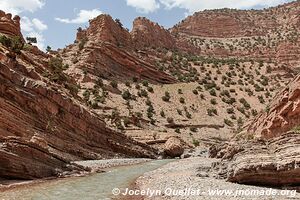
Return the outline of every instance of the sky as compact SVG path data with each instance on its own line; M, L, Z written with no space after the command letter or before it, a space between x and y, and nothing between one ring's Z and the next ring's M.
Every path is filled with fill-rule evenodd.
M0 0L0 10L21 16L21 29L24 37L36 37L38 42L37 46L43 50L49 45L52 49L63 48L67 45L74 42L76 36L77 28L80 27L84 28L88 26L88 21L93 18L101 14L108 14L115 18L120 19L124 26L131 30L133 20L140 15L148 18L153 21L158 23L166 28L169 28L178 23L187 16L199 11L206 9L228 8L247 9L260 9L293 1L291 0L109 0L63 0Z

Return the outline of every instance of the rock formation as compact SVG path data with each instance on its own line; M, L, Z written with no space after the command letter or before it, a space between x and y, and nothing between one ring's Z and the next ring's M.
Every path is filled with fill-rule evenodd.
M289 85L280 92L279 92L274 100L267 108L266 112L261 113L250 125L247 129L247 132L257 135L263 138L272 138L278 136L283 133L292 129L298 129L300 122L299 113L300 107L299 103L300 97L300 89L299 91L300 83L300 76L297 76Z
M243 184L266 185L280 187L278 186L298 185L300 181L300 153L300 133L290 132L269 140L265 140L237 142L233 142L227 145L223 145L219 150L218 154L215 154L215 147L210 148L212 157L218 157L223 159L220 163L214 163L213 167L216 172L216 176L220 178L225 178L229 181Z
M12 18L12 15L8 13L7 15L4 11L1 11L0 9L0 33L5 34L11 36L17 36L22 37L22 35L20 29L20 17L18 16L14 16L16 17Z
M168 139L165 144L164 150L167 155L173 157L179 157L183 154L184 150L183 145L180 139L173 137L172 137Z
M72 82L67 82L63 85L55 83L46 78L44 74L50 73L50 68L48 65L49 55L35 49L24 51L14 59L8 57L9 49L0 44L0 131L0 177L27 179L38 178L59 175L64 171L79 171L84 169L70 164L70 161L90 159L99 159L116 157L146 157L155 158L157 154L156 150L144 144L135 141L118 132L112 130L106 127L105 122L97 115L81 104L77 96L73 97L69 90L66 89L67 85L71 87Z
M79 29L77 35L76 41L81 45L81 44L85 46L84 53L79 52L75 53L78 50L76 45L72 45L65 49L63 54L70 54L64 59L72 60L76 59L82 61L77 64L79 69L86 68L92 74L110 79L121 80L132 79L132 77L136 77L140 79L145 79L160 83L172 83L176 82L172 77L156 69L153 62L147 62L147 60L141 59L135 49L136 46L145 46L137 39L141 37L141 34L145 34L143 40L146 46L156 37L157 41L167 42L164 44L158 42L162 45L169 45L173 42L166 41L172 37L166 39L168 32L160 27L151 23L152 22L147 21L147 25L152 26L145 30L136 28L133 34L133 39L130 34L119 22L115 21L108 15L101 15L90 21L90 26L85 30ZM161 32L156 35L151 35L154 33L146 32L153 27L154 27ZM158 35L161 33L165 33L162 35Z
M139 48L151 47L156 48L162 48L173 49L177 46L175 40L168 30L166 30L162 27L156 23L152 22L149 20L145 18L139 17L134 20L133 24L133 28L131 32L134 44Z

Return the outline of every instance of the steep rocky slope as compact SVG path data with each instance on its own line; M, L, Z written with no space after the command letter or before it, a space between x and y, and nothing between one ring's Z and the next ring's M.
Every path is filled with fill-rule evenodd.
M75 165L71 165L69 161L91 159L99 159L116 157L149 157L153 158L157 156L157 151L144 144L135 141L120 133L107 128L105 122L96 114L82 104L76 93L77 87L73 80L66 75L60 68L64 67L59 59L46 54L28 44L20 51L14 47L22 47L22 40L9 39L1 34L0 55L0 133L0 177L29 179L60 175L65 171L78 171L85 170ZM11 23L12 30L19 30L19 24L9 20L10 15L0 19L7 23ZM11 31L8 36L21 37L21 33ZM4 34L8 33L6 24L4 27L0 26L0 31L4 30Z
M177 82L173 78L155 68L153 62L148 62L148 60L139 58L141 55L146 56L141 52L137 52L135 46L143 45L142 42L148 42L144 39L138 41L136 37L140 37L138 31L136 31L135 40L131 35L120 23L115 21L108 15L101 15L90 21L90 26L85 30L79 29L76 38L77 43L69 46L61 52L61 54L67 64L73 65L72 71L73 69L81 70L85 70L96 76L112 80L127 80L133 77L136 77L140 79L146 79L158 83L172 83Z
M298 130L300 122L299 117L299 101L300 95L299 91L300 83L300 76L297 76L289 85L276 95L275 101L268 105L266 112L263 113L251 123L247 130L249 133L253 133L260 136L264 138L270 138L275 137L287 131L292 130Z
M300 182L300 174L299 170L300 160L300 146L299 123L299 84L300 76L297 76L287 87L277 94L273 101L267 106L266 110L257 116L242 132L238 133L230 143L212 146L210 152L212 157L222 158L222 161L214 164L214 170L217 171L217 177L225 178L229 181L241 183L278 186L285 186L290 185L299 186Z

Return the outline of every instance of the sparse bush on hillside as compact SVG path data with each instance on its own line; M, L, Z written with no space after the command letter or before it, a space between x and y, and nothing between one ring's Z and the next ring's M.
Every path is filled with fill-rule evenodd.
M124 91L122 94L122 98L125 100L130 100L132 95L131 94L128 90Z
M179 99L180 103L184 104L185 103L185 99L182 97L180 97L180 101Z
M192 142L195 147L198 147L199 145L199 141L195 139L194 138Z
M152 87L148 86L147 89L150 93L154 93L154 89Z
M149 82L147 80L143 80L142 83L143 86L148 87L149 86Z
M218 113L216 109L214 108L209 108L211 109L207 109L207 113L209 116L218 115Z
M115 81L111 81L110 84L113 88L118 88L118 83Z
M162 98L163 101L169 102L169 101L171 97L170 98L170 93L166 91L164 96Z
M170 117L169 118L168 116L167 121L169 124L174 124L174 119Z
M165 118L165 113L162 109L160 113L161 117Z
M216 99L211 99L210 101L212 105L216 105L217 103Z
M22 49L23 49L24 45L24 44L21 39L21 38L17 36L13 37L8 37L4 35L1 35L0 38L0 43L6 47L10 50L17 54L20 54Z
M228 119L224 119L224 123L229 126L231 127L234 126L233 122L232 121Z

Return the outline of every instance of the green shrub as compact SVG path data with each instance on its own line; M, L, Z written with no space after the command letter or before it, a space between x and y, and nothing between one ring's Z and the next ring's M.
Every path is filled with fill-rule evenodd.
M234 126L233 122L232 121L228 119L224 119L224 123L229 126L231 127Z
M147 86L147 89L150 93L154 93L154 89L153 88L149 86L148 88Z
M20 54L22 49L24 48L24 44L21 39L21 38L17 36L13 37L6 37L5 35L1 35L0 38L0 43L6 47L10 50L17 54Z
M142 83L143 86L148 87L149 86L149 82L147 80L143 80Z
M212 105L216 105L217 103L216 99L211 99L210 101Z
M165 94L162 98L163 101L169 102L170 98L171 98L169 92L165 92Z
M122 97L124 100L128 100L131 99L131 95L132 97L131 93L127 90L122 93Z
M216 92L215 89L211 89L209 92L211 96L216 96Z
M190 131L193 132L197 132L198 129L195 127L190 127Z
M198 147L199 145L199 141L195 139L194 138L192 142L195 147Z
M141 97L148 97L148 94L146 90L142 89L140 92Z
M165 113L162 109L160 113L161 117L165 118Z
M180 97L180 101L179 99L180 103L184 104L185 103L185 99L182 97Z
M118 83L115 81L111 81L110 84L113 88L118 88Z
M169 118L168 116L167 121L169 124L174 124L174 119L170 117Z

